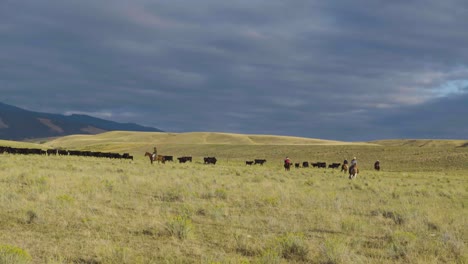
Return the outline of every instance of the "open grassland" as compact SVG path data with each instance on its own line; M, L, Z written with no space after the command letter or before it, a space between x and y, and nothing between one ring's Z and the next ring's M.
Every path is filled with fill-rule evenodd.
M441 145L430 147L361 144L275 145L218 143L194 144L187 142L157 144L161 154L194 156L194 162L185 164L171 163L150 165L141 152L150 151L155 142L135 147L135 141L126 139L128 145L120 140L69 145L77 149L132 152L135 161L79 157L0 155L0 263L466 263L468 232L468 148ZM345 158L357 157L362 171L355 180L348 180L340 170L308 168L292 169L287 173L282 167L282 160L287 154L295 162L310 161L341 162ZM263 166L246 166L244 161L264 157L268 162ZM217 165L204 165L201 161L203 156L217 156ZM381 159L383 171L372 171L372 164L377 159Z
M139 148L144 148L153 145L181 145L185 144L192 145L204 145L208 144L219 145L374 145L369 143L352 143L337 141L316 139L284 136L260 135L252 135L206 132L176 133L134 132L114 131L95 135L73 135L60 138L49 141L47 145L54 147L69 148L97 148L111 150L118 150L119 148L125 148L130 151L134 150L139 151Z
M402 146L423 147L468 147L468 140L442 140L420 139L405 139L397 140L399 139L396 139L392 140L381 140L371 142L373 143L388 146Z
M237 164L246 160L261 159L267 159L267 166L281 166L281 161L288 155L294 163L306 161L313 162L321 161L329 163L336 162L342 162L345 158L349 160L356 155L362 169L372 169L374 160L380 160L384 171L438 171L459 169L468 170L468 141L458 140L398 140L376 141L371 143L363 142L345 142L315 139L282 136L252 135L201 132L191 133L180 133L128 132L115 131L96 135L77 135L60 138L44 143L41 148L57 148L114 152L128 152L138 159L147 151L152 152L154 146L158 146L158 153L163 155L184 156L191 156L196 160L201 161L203 157L214 156L226 163L233 162Z

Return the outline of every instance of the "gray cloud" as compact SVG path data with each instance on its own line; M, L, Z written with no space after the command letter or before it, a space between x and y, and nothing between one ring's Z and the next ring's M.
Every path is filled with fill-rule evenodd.
M290 135L347 140L405 137L466 137L467 122L439 118L440 127L451 127L426 133L431 126L425 122L415 122L429 115L436 115L427 110L437 106L448 116L463 110L462 103L466 94L463 89L468 79L468 36L465 29L468 15L468 2L460 0L436 1L375 1L363 0L346 3L339 1L245 1L223 2L211 0L195 1L89 1L64 2L56 0L30 1L4 1L0 6L0 77L1 101L34 110L58 113L87 113L117 121L138 123L172 131L215 131ZM411 129L401 127L404 122L412 124Z

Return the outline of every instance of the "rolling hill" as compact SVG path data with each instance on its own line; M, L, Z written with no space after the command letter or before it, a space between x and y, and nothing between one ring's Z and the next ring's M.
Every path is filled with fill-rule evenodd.
M47 149L52 148L75 150L128 153L134 156L135 160L148 160L143 153L151 152L154 146L158 146L158 152L162 155L171 155L175 157L192 156L195 162L200 162L203 157L217 157L220 162L225 163L233 162L237 163L255 159L268 159L267 166L274 166L278 164L288 155L294 162L311 161L339 162L357 156L363 169L372 169L373 162L378 159L388 171L402 170L413 171L451 169L457 168L462 169L467 167L466 162L459 162L468 159L468 149L464 140L386 140L370 142L347 142L285 136L236 134L207 132L175 133L113 131L94 135L73 135L50 139L39 144L0 140L0 146L6 146Z
M380 140L369 142L385 146L404 147L402 146L411 147L468 147L468 140L456 140L436 139L391 139L387 140Z
M198 155L202 156L224 152L252 152L255 150L261 153L265 151L274 152L278 149L288 149L292 146L300 148L310 146L378 146L378 145L364 142L356 143L308 138L285 136L236 134L230 133L202 132L176 133L112 131L95 135L74 135L57 138L44 143L44 147L101 151L128 152L133 153L137 155L152 150L153 146L157 146L162 153L168 153L178 155Z
M233 145L376 145L369 143L354 143L339 141L317 139L286 136L264 135L255 135L211 132L168 133L162 132L140 132L118 131L114 131L93 135L74 135L66 136L51 140L46 144L52 147L89 147L95 145L111 144L136 145L158 145L162 144L167 145L194 144Z

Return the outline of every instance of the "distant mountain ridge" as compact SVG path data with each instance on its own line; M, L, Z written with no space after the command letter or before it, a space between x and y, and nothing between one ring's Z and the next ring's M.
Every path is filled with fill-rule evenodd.
M129 131L164 132L157 128L143 126L133 123L120 123L90 116L74 114L68 116L66 115L36 112L27 110L0 102L0 139L11 140L22 140L39 138L58 137L76 134L97 134L109 131Z

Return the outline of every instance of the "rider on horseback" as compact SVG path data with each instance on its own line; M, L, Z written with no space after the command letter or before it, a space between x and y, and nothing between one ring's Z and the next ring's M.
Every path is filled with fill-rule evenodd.
M152 154L152 160L156 160L157 154L157 149L155 145L154 150Z
M349 179L352 179L356 177L359 172L359 170L357 166L357 161L356 157L354 157L351 162L351 165L349 169Z
M287 171L288 170L290 169L291 161L289 158L290 157L286 157L284 161L284 167Z
M357 161L356 157L354 157L351 162L350 170L351 169L355 167L357 167Z

